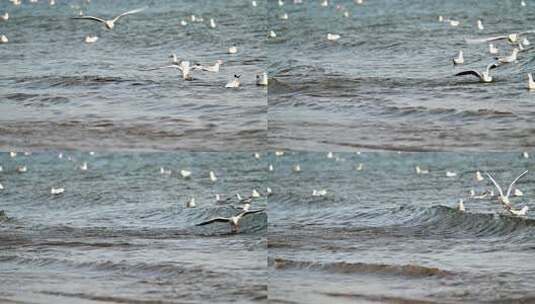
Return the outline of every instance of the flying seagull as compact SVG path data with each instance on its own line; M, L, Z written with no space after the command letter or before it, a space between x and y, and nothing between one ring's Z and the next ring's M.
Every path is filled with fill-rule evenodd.
M114 28L115 24L120 18L124 16L133 14L138 13L144 10L146 8L140 8L142 9L137 9L129 11L119 15L113 19L109 20L105 20L100 18L91 16L86 16L74 17L71 19L90 20L100 22L104 24L107 29L111 30Z
M464 71L456 74L454 76L474 75L475 76L479 78L480 82L487 83L489 83L493 81L493 79L490 75L490 70L495 68L499 66L499 65L495 63L490 63L487 67L485 71L481 72L473 70Z
M227 222L230 224L232 233L238 233L239 231L239 222L242 218L243 217L249 214L260 213L258 212L262 212L266 209L258 209L260 210L247 211L243 211L234 216L227 218L222 217L214 218L204 222L198 224L195 226L202 226L217 222Z
M524 206L521 210L515 210L509 200L509 196L510 196L513 189L514 184L522 177L529 172L526 170L516 178L513 181L509 186L507 190L507 193L504 195L502 188L500 186L495 180L489 173L486 173L486 174L495 186L497 189L499 193L498 200L504 207L509 212L514 215L524 215L526 214L528 210L528 206Z

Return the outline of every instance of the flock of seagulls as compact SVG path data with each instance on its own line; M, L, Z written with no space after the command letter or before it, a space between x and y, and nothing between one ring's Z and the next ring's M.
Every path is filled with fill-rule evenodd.
M236 214L228 218L222 217L213 218L197 224L195 226L203 226L214 223L229 222L232 233L238 233L240 228L239 224L243 217L253 214L264 212L266 208L260 208L255 210L251 210L254 201L263 197L269 197L272 193L271 188L267 187L265 192L261 193L257 190L253 189L248 197L243 198L239 192L234 195L223 199L222 194L216 194L215 200L215 204L220 205L228 205L232 210L236 210ZM87 161L81 161L69 156L65 156L62 152L57 155L57 159L63 159L75 163L74 168L83 172L89 170L89 165ZM50 188L49 192L52 197L61 196L65 194L68 189L56 185ZM190 180L194 178L192 171L185 169L177 170L177 175L184 180ZM197 208L196 198L191 196L184 206L186 208ZM29 169L26 165L19 165L15 167L15 172L19 174L27 173ZM162 175L169 176L173 175L173 170L164 167L160 167L158 172ZM216 183L219 179L213 170L210 170L207 175L211 183ZM10 157L14 159L18 157L20 152L9 152ZM0 182L0 193L6 190L4 185ZM0 173L6 173L4 167L0 166ZM257 160L261 157L259 153L255 153L254 156ZM29 156L32 154L26 151L23 156ZM89 152L90 156L94 156L95 152Z
M218 73L223 65L223 60L218 60L212 65L193 64L187 60L177 58L176 54L172 54L172 60L171 64L166 66L152 69L147 69L142 71L150 71L159 70L165 68L172 68L179 71L183 80L189 81L194 80L192 73L195 71ZM125 17L143 12L146 8L139 8L137 9L129 10L110 19L106 19L102 17L90 16L84 15L83 11L79 11L79 16L72 17L73 20L91 21L101 23L107 30L113 30L117 25L119 20ZM268 86L268 77L266 72L261 72L256 75L256 86ZM240 75L234 75L224 87L235 89L240 88ZM95 35L87 35L83 41L87 44L92 44L98 41L99 37ZM190 17L191 22L205 22L203 17L192 14ZM215 29L218 25L213 17L208 20L208 28ZM238 53L238 47L234 45L228 48L228 54L232 55ZM4 44L9 42L8 37L4 34L0 34L0 44ZM9 13L0 14L0 21L7 22L10 17ZM21 4L21 0L10 0L13 4L17 6ZM185 20L181 20L180 25L186 27L189 23ZM31 3L37 3L39 0L30 0ZM49 4L54 5L53 1L50 0ZM256 2L253 1L253 6L256 7ZM89 0L84 0L88 3L92 2ZM275 36L277 35L273 32Z
M535 30L529 30L503 35L490 37L476 38L465 38L465 42L468 44L473 44L488 43L488 53L493 56L493 61L487 65L485 70L468 70L459 72L453 75L456 76L465 76L470 75L478 78L481 83L490 83L494 81L494 79L491 75L492 70L507 64L513 63L517 61L520 53L527 50L530 42L525 35L535 33ZM494 43L499 42L500 41L504 41L512 48L509 54L500 56L496 56L501 52ZM463 50L459 50L457 55L452 60L454 66L460 66L466 63ZM459 25L460 21L445 18L442 16L438 17L439 22L445 22L454 27ZM528 83L527 88L530 90L535 90L535 85L531 73L527 73ZM475 27L480 31L485 29L482 20L478 19ZM520 4L523 8L526 4L523 0Z

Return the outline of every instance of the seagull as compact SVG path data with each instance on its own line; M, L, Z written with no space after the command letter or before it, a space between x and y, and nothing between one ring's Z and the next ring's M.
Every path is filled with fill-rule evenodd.
M17 172L22 173L28 172L27 171L27 166L20 166L16 168Z
M495 68L499 66L499 65L495 63L492 63L487 66L486 71L480 72L474 70L470 70L461 72L454 75L455 76L473 75L479 78L480 82L487 83L489 83L493 81L493 79L490 75L490 70Z
M196 207L195 198L192 197L189 201L186 202L186 208L194 208Z
M457 209L462 212L465 212L465 209L464 202L461 198L458 203Z
M0 44L4 44L9 42L8 38L4 35L0 35Z
M261 197L260 193L255 189L253 189L251 196L253 198L257 198Z
M83 166L80 166L80 170L85 171L86 171L88 170L88 166L87 162L85 162L81 165Z
M180 173L181 176L185 179L189 178L190 176L191 178L191 171L185 170L181 170Z
M301 172L301 168L299 164L296 164L295 166L294 164L293 171L297 173L297 172Z
M269 33L269 37L272 38L276 38L277 36L277 35L272 29Z
M362 171L363 169L363 163L359 163L357 167L356 168L357 171Z
M453 64L455 65L464 64L464 59L462 50L460 50L458 54L458 56L453 58Z
M214 19L212 17L209 21L209 27L213 29L214 29L216 28L216 24Z
M327 194L327 190L323 189L324 190L318 190L320 191L313 189L312 196L316 197L325 196Z
M483 181L484 179L479 170L478 172L477 170L476 175L476 181Z
M501 187L500 186L489 173L486 173L486 174L495 186L497 189L499 194L498 199L498 200L503 206L506 210L515 215L524 215L527 211L527 206L526 206L519 211L513 209L513 207L510 202L509 198L513 189L514 184L522 177L529 172L526 170L516 178L513 181L509 186L505 195L504 194Z
M429 170L426 170L422 169L418 166L416 166L415 169L417 174L428 174L429 172Z
M329 33L327 35L327 40L332 41L338 41L336 40L340 39L341 36L339 34L335 34Z
M160 174L165 175L171 175L172 171L171 173L171 170L167 170L163 167L161 167L160 170Z
M239 88L240 84L240 83L239 79L241 75L234 75L234 79L229 82L225 85L225 88Z
M247 215L252 214L263 212L266 209L258 209L260 210L247 211L243 211L234 216L232 216L228 218L220 217L211 219L207 221L198 224L195 226L202 226L217 222L226 222L230 224L232 233L238 233L239 231L239 223L242 218Z
M199 70L211 72L219 72L220 68L220 67L223 63L223 60L216 60L216 62L211 66L203 66L198 64L194 66L194 68Z
M477 20L477 26L479 30L483 30L484 28L484 27L481 20Z
M217 181L217 177L216 177L214 172L212 171L209 172L210 180L213 182Z
M491 43L489 45L489 53L492 54L496 54L500 51Z
M284 13L278 17L282 20L288 20L289 18L287 13Z
M528 90L535 90L535 81L534 81L531 73L526 74L528 75Z
M525 150L522 154L522 157L526 159L530 158L529 157L529 153L526 151Z
M4 186L0 183L0 190L4 190Z
M526 38L524 37L521 43L525 46L529 46L530 45L530 41Z
M84 41L86 41L84 42L88 44L95 43L99 38L96 36L86 36Z
M56 195L63 194L64 192L64 188L54 188L52 187L50 192L52 195Z
M457 173L449 171L447 171L446 174L447 177L456 177L457 175Z
M450 26L455 27L459 25L460 23L459 21L453 20L449 20L449 22Z
M0 20L5 21L7 21L9 18L9 13L6 12L5 14L1 15L0 16Z
M89 16L72 17L72 19L89 20L100 22L104 24L107 29L112 30L115 26L115 22L117 22L120 18L124 16L133 14L138 13L144 10L146 8L140 8L142 9L137 9L126 12L110 20L105 20L97 17Z
M261 86L267 86L268 84L268 74L265 72L261 73L263 74L257 74L256 77L256 85Z
M230 48L229 46L228 53L231 54L236 54L238 52L238 48L235 46L231 46Z
M257 7L257 2L254 0L252 2L251 0L251 4L253 7Z
M168 68L175 68L181 71L183 80L185 80L189 81L193 80L191 73L193 70L198 69L196 66L191 66L190 62L188 61L179 60L177 59L175 54L172 54L173 60L172 64L167 66L157 68L149 69L146 71L150 71Z
M513 50L511 55L503 57L495 58L499 63L511 63L516 61L517 60L517 56L519 51L519 49L515 47Z
M498 36L489 37L485 38L465 38L465 42L469 44L473 44L484 43L494 41L502 40L506 40L511 44L516 44L518 41L520 35L531 33L535 33L535 30L529 30L531 31L527 31Z
M328 152L327 157L328 159L332 159L334 156L334 154L332 152Z

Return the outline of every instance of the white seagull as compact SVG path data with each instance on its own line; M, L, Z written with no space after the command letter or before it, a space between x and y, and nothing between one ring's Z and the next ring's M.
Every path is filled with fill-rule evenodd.
M458 54L458 56L453 58L453 64L456 65L464 64L464 58L462 50L460 50Z
M492 54L498 54L499 50L491 43L489 45L489 53Z
M225 85L225 88L239 88L240 84L240 80L239 79L241 75L234 75L234 76L233 80L232 80Z
M531 90L535 90L535 81L534 81L531 73L526 74L528 75L528 89Z
M268 84L268 74L265 72L261 73L263 74L257 74L256 77L256 85L261 86L267 86Z
M516 178L513 181L509 186L507 190L507 193L504 195L502 188L500 186L489 173L486 173L486 174L495 186L499 192L498 201L502 204L504 208L512 214L515 215L524 215L526 214L528 210L528 206L524 206L521 210L515 210L510 202L509 198L512 192L514 184L522 177L529 172L526 170Z
M519 51L519 49L515 47L513 50L511 55L503 57L498 58L494 58L500 63L511 63L516 61L517 60L517 56Z
M220 68L220 67L223 63L223 60L215 60L217 61L213 64L215 65L207 66L203 66L198 64L194 66L194 68L199 70L211 72L219 72Z
M247 211L243 211L234 216L232 216L228 218L222 217L214 218L204 222L197 224L197 226L202 226L217 222L226 222L230 224L232 234L233 233L238 233L239 231L239 223L242 218L247 215L262 212L265 210L263 209L258 209L260 210Z
M456 74L454 76L474 75L475 76L479 78L480 82L487 83L489 83L493 81L493 79L490 75L490 70L495 68L499 65L495 63L490 63L487 67L485 71L481 72L473 70L464 71Z
M140 8L142 9L137 9L129 11L119 15L113 19L109 20L105 20L97 17L92 16L88 16L72 17L72 19L89 20L100 22L104 24L107 29L112 30L115 26L115 22L117 22L121 17L133 14L138 13L144 10L146 8Z

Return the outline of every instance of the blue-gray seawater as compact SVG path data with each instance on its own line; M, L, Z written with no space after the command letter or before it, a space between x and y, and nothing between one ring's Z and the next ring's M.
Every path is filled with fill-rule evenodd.
M268 93L269 115L269 137L271 147L317 151L398 150L423 151L427 150L466 151L513 150L534 146L535 95L527 90L527 72L533 72L534 52L532 44L519 54L517 62L501 66L491 72L496 81L483 85L474 76L454 77L455 73L468 69L482 70L498 56L508 56L514 47L502 40L493 43L500 49L499 55L490 55L487 43L467 45L464 38L497 36L528 30L535 30L535 1L526 0L523 8L520 0L489 1L459 0L444 1L426 0L364 0L361 6L350 0L331 0L328 7L320 6L321 1L305 1L301 4L285 1L285 5L279 6L275 0L268 3L269 26L278 36L266 41L270 75L273 79ZM460 50L464 51L465 65L453 67L452 60ZM455 28L437 18L442 15L445 20L454 19L461 23ZM335 42L327 40L327 33L338 34L342 37ZM476 26L478 18L482 20L484 30L478 30ZM535 41L535 34L526 34L528 40ZM280 20L284 13L288 14L288 20ZM344 11L349 12L349 17L344 17Z
M196 1L94 0L90 2L57 0L53 7L43 0L35 4L25 1L18 7L4 0L0 4L0 12L8 12L11 18L6 22L0 21L0 33L8 37L9 43L0 45L0 145L5 151L14 147L28 147L37 150L44 148L62 148L122 150L167 150L238 151L255 149L265 146L267 105L267 88L255 86L255 75L266 70L266 58L264 43L266 29L265 4L253 8L248 1L238 0L213 1L207 0ZM193 71L194 81L183 81L177 69L145 70L169 65L172 51L181 59L208 65L219 59L225 61L219 73ZM85 15L111 18L130 9L144 8L143 12L121 18L112 31L108 30L100 23L83 20L73 20L82 10ZM225 84L233 78L234 74L241 74L241 89L224 89ZM99 40L92 44L83 43L86 35L97 35ZM239 47L236 55L226 54L231 45ZM204 22L191 22L191 14L204 18ZM217 27L213 30L207 26L210 18L215 19ZM187 20L187 26L181 26L181 20Z
M232 206L240 206L235 198L228 203L215 203L215 194L219 193L224 198L234 198L237 192L246 198L254 188L265 196L254 201L251 209L266 208L265 188L266 178L264 161L255 159L250 153L212 153L140 154L96 153L93 157L87 153L64 152L61 160L56 153L37 153L27 156L19 154L12 159L7 152L0 154L0 184L4 185L0 193L0 210L4 210L7 217L0 216L0 302L27 303L252 303L265 302L267 298L266 212L248 215L240 222L240 234L231 234L228 224L220 223L204 226L194 226L213 217L229 216L240 211ZM192 197L196 198L197 208L185 208L185 203ZM180 169L192 171L190 179L183 179L179 174ZM66 189L62 195L54 195L50 193L52 187ZM209 171L214 171L218 181L213 182L209 179ZM21 174L15 170L20 166L27 166L27 172ZM170 175L160 174L160 167L172 171ZM78 169L84 162L88 163L88 171Z
M473 189L478 195L494 187L484 172L490 172L505 190L513 179L525 170L532 170L515 185L525 196L510 198L516 209L525 206L535 208L533 197L535 182L533 159L526 159L517 153L500 154L486 153L473 154L435 153L365 153L359 154L335 153L333 158L327 158L327 153L297 153L269 159L274 168L268 179L274 194L268 199L269 219L268 223L269 297L271 303L502 303L532 303L535 299L535 216L531 211L524 217L513 217L505 214L497 198L470 199L469 190ZM464 199L466 211L462 213L456 209L458 199ZM314 190L326 190L326 195L321 197L311 196ZM414 167L418 165L430 173L417 175ZM476 181L477 169L486 178L482 181ZM457 173L456 177L446 177L446 171ZM298 173L291 169L297 164L302 170ZM363 170L357 171L360 163Z

